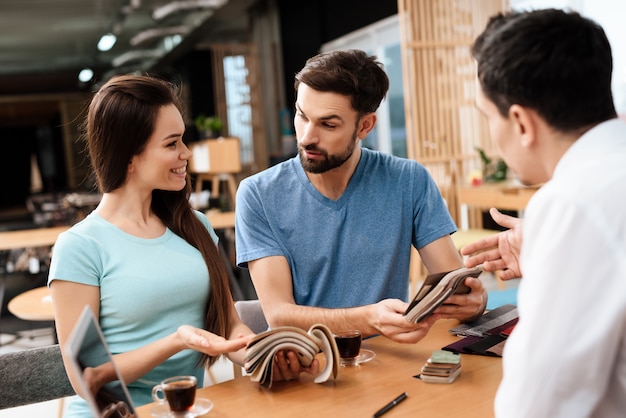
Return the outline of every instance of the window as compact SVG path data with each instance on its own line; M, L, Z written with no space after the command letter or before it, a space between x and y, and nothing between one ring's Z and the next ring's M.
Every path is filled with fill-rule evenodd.
M363 141L363 146L402 157L406 157L407 153L402 70L399 21L397 15L395 15L353 32L323 45L320 51L325 52L335 50L360 49L372 55L376 55L378 60L383 63L390 82L388 94L381 104L377 112L377 125Z
M226 108L228 116L228 129L229 135L239 138L241 143L241 159L244 164L254 162L254 157L252 127L252 110L250 104L250 88L247 82L248 70L246 66L244 56L240 55L234 56L227 56L223 58L225 91L226 99Z
M241 146L241 159L244 169L252 167L263 167L267 158L265 148L265 131L261 108L261 99L258 56L256 46L252 44L211 44L214 92L214 98L217 115L227 122L226 135L239 138Z

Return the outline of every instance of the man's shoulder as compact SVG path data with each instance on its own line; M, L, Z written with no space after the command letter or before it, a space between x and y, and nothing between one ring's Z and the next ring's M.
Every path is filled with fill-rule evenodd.
M295 162L293 158L292 158L267 168L257 173L251 175L242 180L242 182L253 183L258 184L272 182L284 178L284 174L290 173L293 174L295 167Z
M385 170L400 171L426 171L423 165L418 162L419 161L397 156L379 151L363 148L363 155L365 156L367 164L373 167Z
M275 165L245 178L241 181L238 187L238 195L241 194L246 200L250 194L262 196L265 199L277 194L283 194L285 190L294 188L294 182L298 182L297 168L295 159L291 159Z

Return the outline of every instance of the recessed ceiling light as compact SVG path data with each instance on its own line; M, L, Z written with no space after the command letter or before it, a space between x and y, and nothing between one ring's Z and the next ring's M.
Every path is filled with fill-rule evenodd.
M99 41L97 46L98 50L103 52L108 51L115 45L117 39L115 35L112 33L108 33L104 35L103 34Z
M79 81L80 81L84 83L88 82L92 79L94 74L93 72L94 71L89 68L83 68L79 73L78 77Z

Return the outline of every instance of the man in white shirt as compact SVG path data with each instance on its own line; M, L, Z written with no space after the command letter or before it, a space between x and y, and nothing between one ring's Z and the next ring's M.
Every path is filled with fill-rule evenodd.
M505 347L503 358L503 378L496 397L496 417L617 417L626 415L626 209L626 123L616 118L611 91L612 58L609 43L601 26L575 13L558 10L537 10L494 16L472 47L478 70L476 107L486 116L492 138L505 161L524 184L544 184L528 204L523 224L492 210L493 218L512 229L495 238L483 240L463 249L468 266L483 263L487 269L504 268L507 278L523 276L518 297L520 320Z

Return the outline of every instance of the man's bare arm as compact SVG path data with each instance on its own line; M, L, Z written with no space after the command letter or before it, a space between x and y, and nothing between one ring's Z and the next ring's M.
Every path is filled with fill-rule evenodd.
M403 315L408 303L395 299L387 299L377 303L351 308L343 308L331 309L296 305L293 297L292 276L287 260L281 256L272 256L248 262L250 274L267 320L270 327L289 325L306 329L317 323L322 323L328 326L331 330L336 331L347 329L358 329L366 336L376 334L382 334L395 341L407 343L413 343L420 340L425 336L433 321L415 324L405 319Z

